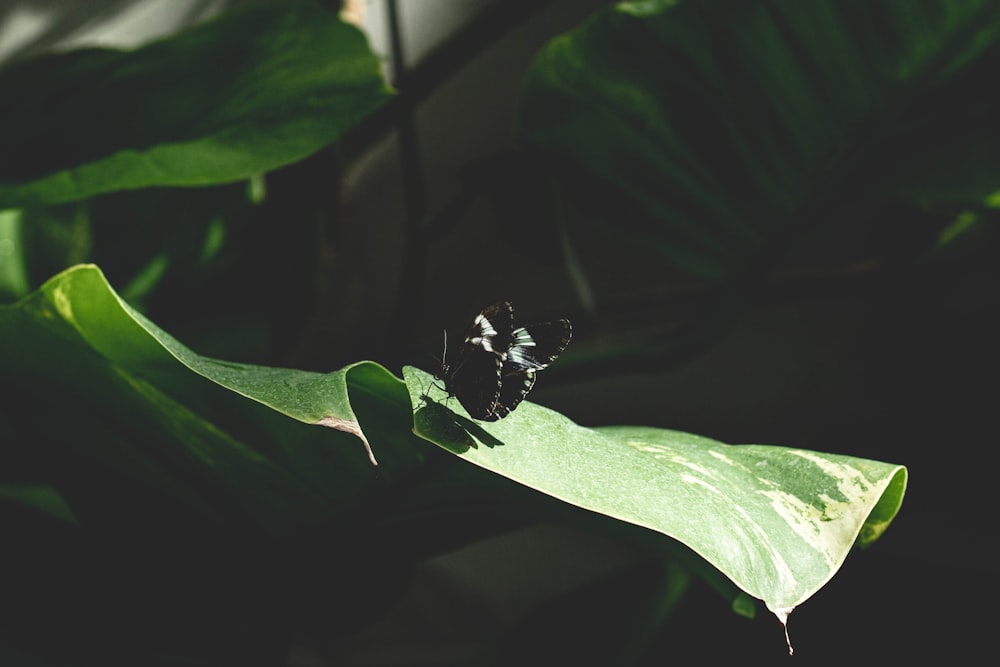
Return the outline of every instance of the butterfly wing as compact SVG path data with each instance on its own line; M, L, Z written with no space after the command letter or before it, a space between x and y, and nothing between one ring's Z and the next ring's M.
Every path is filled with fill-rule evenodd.
M449 372L445 379L446 388L449 394L455 396L472 418L481 420L493 421L499 418L494 411L501 392L501 377L502 359L499 355L477 346L463 346L461 359Z
M553 322L543 323L515 329L511 337L511 343L501 368L501 389L494 412L501 418L513 411L525 398L535 383L537 371L545 368L559 356L569 343L572 333L569 321L563 319Z
M463 349L470 347L479 348L487 352L503 355L510 345L513 329L513 308L509 302L497 302L486 307L476 316L463 344Z
M494 419L501 419L509 414L522 402L535 383L537 373L533 370L529 369L503 375L501 379L501 389L493 411L495 415Z
M510 346L506 354L504 374L509 374L524 370L540 370L545 368L555 360L567 346L572 336L569 320L561 319L554 322L542 323L516 329L512 333Z
M459 359L454 366L442 366L445 385L449 395L455 396L472 418L488 421L499 419L494 410L501 391L501 372L505 352L510 345L513 329L513 310L510 302L497 302L486 307L475 318L459 351Z
M537 371L545 368L555 360L567 346L572 334L569 321L564 319L514 329L513 306L508 302L498 302L486 307L476 316L460 349L457 363L452 366L443 363L439 377L443 378L449 395L456 397L472 418L484 421L496 421L506 416L522 402L535 383Z

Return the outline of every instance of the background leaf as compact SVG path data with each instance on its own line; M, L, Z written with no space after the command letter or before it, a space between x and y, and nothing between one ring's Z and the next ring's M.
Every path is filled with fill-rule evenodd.
M709 281L768 273L786 257L798 263L817 257L848 263L872 247L873 229L888 228L914 242L926 242L921 225L900 226L895 207L983 206L1000 187L1000 163L992 121L1000 111L989 84L1000 58L1000 7L988 1L914 3L901 0L854 2L776 0L761 2L617 2L574 31L551 42L535 61L524 89L519 131L525 142L556 155L573 168L561 180L581 196L578 228L587 222L614 229L609 241ZM590 178L602 186L580 190ZM939 226L952 222L946 213Z
M0 87L6 92L0 106L5 122L0 130L0 209L34 203L69 202L112 191L161 185L196 186L239 180L301 159L329 144L388 97L378 63L361 32L310 0L263 4L239 11L135 51L81 50L16 64L0 72Z
M12 500L71 523L78 523L76 519L63 497L53 488L47 485L29 484L0 484L0 498Z

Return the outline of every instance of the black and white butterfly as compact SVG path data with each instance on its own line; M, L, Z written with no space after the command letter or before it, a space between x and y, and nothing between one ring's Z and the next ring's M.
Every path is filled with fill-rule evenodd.
M499 302L487 306L476 317L458 353L458 360L453 364L448 364L443 354L441 368L436 378L443 381L448 395L456 397L472 418L485 421L496 421L508 415L522 402L535 383L537 372L551 364L568 345L572 333L569 321L565 319L515 328L513 306L508 302Z

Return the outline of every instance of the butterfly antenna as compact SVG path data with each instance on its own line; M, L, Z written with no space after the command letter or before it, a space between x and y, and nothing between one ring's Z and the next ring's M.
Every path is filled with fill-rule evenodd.
M445 356L447 348L447 333L445 329L444 334L444 348L441 358L431 353L427 353L439 366L443 366L445 363Z
M434 382L431 383L440 389L444 390L444 386L438 385L437 380L444 380L448 373L448 368L446 360L447 350L447 330L443 328L443 348L438 371L434 375Z

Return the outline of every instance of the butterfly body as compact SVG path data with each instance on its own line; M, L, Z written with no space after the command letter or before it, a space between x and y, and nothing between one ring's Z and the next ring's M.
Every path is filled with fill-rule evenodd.
M475 319L458 352L458 358L452 366L443 360L437 378L444 381L446 392L457 398L472 418L484 421L496 421L510 414L524 399L535 383L537 371L544 369L555 360L568 344L572 333L569 321L565 319L515 328L512 304L500 301L484 308Z

